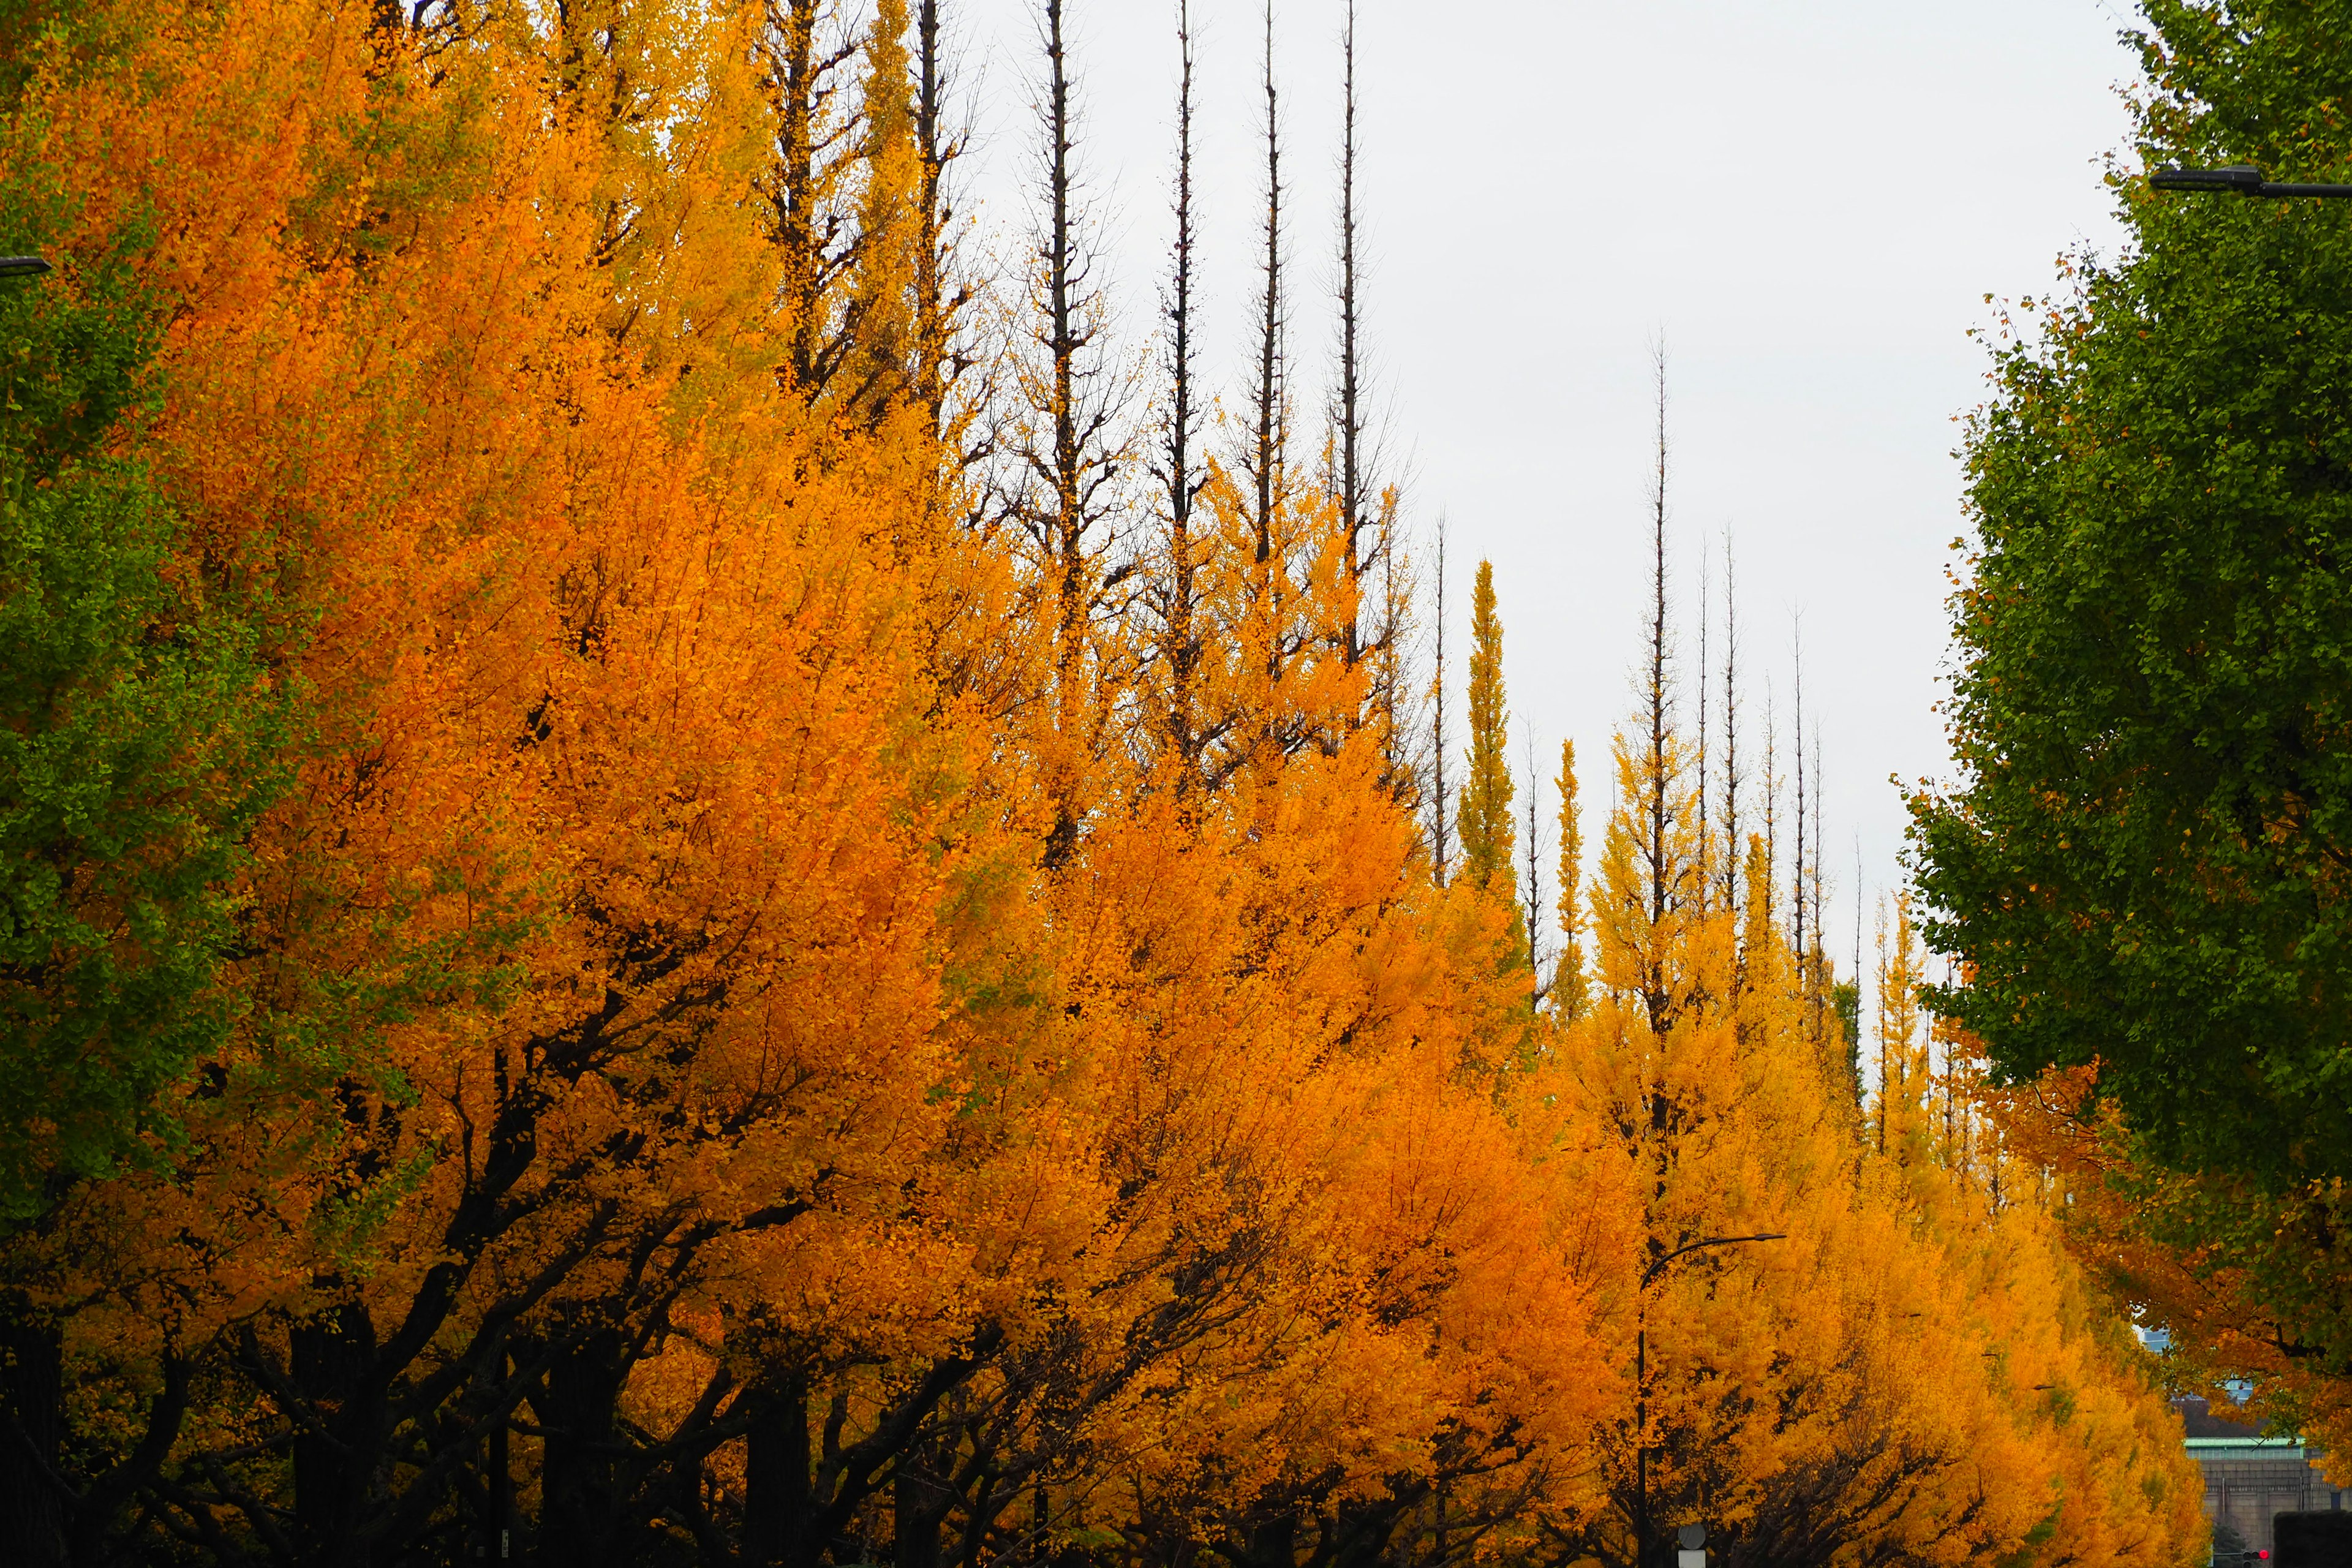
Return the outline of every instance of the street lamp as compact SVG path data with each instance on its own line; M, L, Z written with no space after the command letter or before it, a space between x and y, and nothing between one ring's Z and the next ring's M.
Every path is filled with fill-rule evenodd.
M2168 164L2151 174L2150 184L2158 190L2192 192L2211 191L2232 193L2250 197L2281 199L2296 197L2352 198L2352 184L2279 183L2269 181L2257 166L2234 165L2215 169L2190 169Z
M1651 1568L1651 1527L1647 1498L1646 1457L1647 1453L1646 1302L1648 1290L1667 1266L1685 1256L1706 1248L1786 1238L1786 1233L1760 1233L1756 1235L1705 1238L1686 1244L1654 1260L1642 1275L1637 1300L1637 1415L1636 1437L1637 1503L1636 1509L1634 1568Z
M50 262L38 256L0 257L0 278L35 276L47 273L52 269Z

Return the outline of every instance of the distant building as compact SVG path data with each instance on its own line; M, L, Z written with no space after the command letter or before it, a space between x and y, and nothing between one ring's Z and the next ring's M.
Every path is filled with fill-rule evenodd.
M2258 1426L2215 1415L2202 1397L2188 1397L2171 1402L2183 1417L2189 1451L2204 1474L2204 1512L2216 1525L2230 1525L2249 1548L2266 1551L2273 1546L2272 1519L2279 1513L2344 1510L2344 1492L2331 1484L2318 1467L2319 1450L2307 1447L2296 1437L2263 1437Z

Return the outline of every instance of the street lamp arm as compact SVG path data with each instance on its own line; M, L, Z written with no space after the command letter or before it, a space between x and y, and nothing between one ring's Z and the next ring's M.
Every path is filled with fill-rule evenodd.
M1660 1258L1651 1264L1642 1277L1642 1286L1645 1289L1666 1266L1685 1254L1709 1247L1786 1238L1786 1233L1760 1233L1754 1235L1705 1238L1686 1244Z
M2329 198L2352 198L2352 184L2270 182L2257 166L2235 165L2214 169L2192 169L2169 164L2150 174L2150 184L2158 190L2232 192L2248 197L2276 199L2305 197Z

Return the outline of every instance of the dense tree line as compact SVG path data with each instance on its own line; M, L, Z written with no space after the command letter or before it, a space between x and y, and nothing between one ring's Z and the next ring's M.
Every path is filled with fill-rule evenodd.
M2347 748L2352 435L2343 388L2352 359L2352 211L2336 200L2254 201L2164 192L2120 167L2111 178L2131 243L2117 257L2074 258L2050 298L2013 309L1997 360L1997 395L1976 417L1968 447L1977 531L1954 610L1963 660L1951 713L1963 772L1948 793L1918 799L1915 837L1930 934L1965 967L1936 1005L1971 1031L2001 1088L2003 1123L2065 1176L2074 1236L2105 1283L2171 1338L2175 1378L2192 1390L2250 1377L2260 1415L2340 1453L2352 1431L2352 1305L2343 1243L2352 1159L2346 1041L2352 1016L2341 890L2352 828L2352 751ZM2282 181L2342 182L2352 158L2344 113L2352 8L2325 0L2150 0L2136 42L2150 87L2136 107L2143 166L2254 164Z
M1663 461L1643 703L1622 732L1595 874L1583 875L1573 752L1562 754L1554 942L1517 879L1503 636L1486 567L1475 588L1465 783L1449 795L1425 723L1404 515L1368 436L1352 177L1339 222L1338 389L1319 431L1297 408L1280 86L1267 62L1254 381L1224 417L1196 380L1190 18L1174 7L1175 232L1156 360L1128 358L1093 261L1066 0L1038 5L1036 228L1011 277L975 269L940 0L394 4L22 4L0 10L0 191L11 239L59 268L0 294L8 381L0 589L0 837L6 844L0 1531L26 1563L1108 1565L1348 1568L1633 1563L1635 1531L1705 1518L1727 1563L2187 1563L2200 1541L2194 1483L2138 1352L2062 1254L2032 1173L1998 1146L1866 1136L1818 933L1819 847L1778 859L1779 787L1740 775L1738 680L1693 731L1673 655ZM1908 1128L1928 1090L1905 1087L1880 1121ZM1677 1255L1695 1240L1771 1232L1772 1243Z

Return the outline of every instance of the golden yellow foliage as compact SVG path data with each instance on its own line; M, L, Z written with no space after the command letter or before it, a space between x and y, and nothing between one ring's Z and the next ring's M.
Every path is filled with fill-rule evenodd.
M58 288L122 247L156 304L155 407L118 437L180 509L186 571L254 605L310 720L243 886L235 1044L186 1083L188 1139L145 1172L75 1185L9 1246L0 1313L16 1355L52 1358L58 1503L29 1550L82 1560L386 1563L516 1553L551 1563L1233 1563L1238 1568L1625 1563L1633 1524L1706 1518L1735 1563L1901 1563L2187 1562L2195 1492L2135 1352L2065 1260L2046 1217L1928 1137L1909 1054L1874 1150L1823 1059L1754 842L1743 901L1696 832L1676 736L1617 745L1617 797L1551 1009L1531 1013L1513 879L1498 613L1480 570L1462 879L1436 885L1399 753L1393 643L1365 656L1358 531L1333 497L1286 479L1257 503L1212 464L1181 558L1115 550L1124 433L1107 417L1075 446L1078 310L1046 321L1004 381L1036 482L999 515L955 437L933 180L905 40L932 8L638 0L376 9L130 0L100 7L103 48L23 39L14 167L64 171L76 206ZM1130 595L1182 571L1181 688ZM1578 898L1572 752L1562 753L1563 890Z

